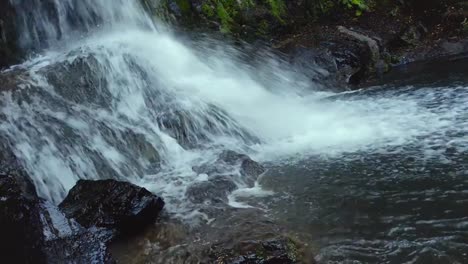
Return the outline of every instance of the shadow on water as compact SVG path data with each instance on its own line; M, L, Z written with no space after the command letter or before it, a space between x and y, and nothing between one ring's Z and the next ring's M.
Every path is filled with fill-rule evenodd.
M378 84L395 85L395 86L402 85L412 85L447 86L445 85L451 86L468 83L468 53L427 61L417 62L399 66L394 68L389 72L380 77Z

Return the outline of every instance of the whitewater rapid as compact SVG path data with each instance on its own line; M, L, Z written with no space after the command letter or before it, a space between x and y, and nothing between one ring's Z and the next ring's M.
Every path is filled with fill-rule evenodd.
M119 178L144 186L166 198L168 211L190 215L195 208L184 199L187 186L206 178L197 174L192 168L201 164L213 162L219 153L227 149L247 154L261 162L274 162L303 159L309 155L337 156L351 152L377 152L396 151L412 146L427 149L428 156L437 154L439 146L466 147L466 133L468 122L464 115L468 107L467 87L414 89L407 87L370 95L339 94L317 91L318 84L311 83L306 76L269 53L249 54L256 63L242 61L242 51L213 40L193 41L182 40L164 26L157 27L136 2L119 0L120 5L112 1L67 1L56 4L60 20L56 23L44 18L39 7L33 20L36 26L32 28L25 26L23 45L28 46L40 45L46 48L34 53L31 59L6 71L25 70L29 76L20 91L4 92L1 107L7 118L0 126L0 131L6 135L30 174L41 196L58 203L78 179ZM54 65L76 63L92 69L87 74L99 76L89 84L84 76L66 88L50 81L48 71L57 71ZM128 140L130 133L149 146L137 149ZM96 95L86 99L81 86L90 85ZM160 161L160 169L152 169L155 154L146 154L157 149ZM70 24L72 10L78 19ZM38 35L42 35L46 41L41 41Z

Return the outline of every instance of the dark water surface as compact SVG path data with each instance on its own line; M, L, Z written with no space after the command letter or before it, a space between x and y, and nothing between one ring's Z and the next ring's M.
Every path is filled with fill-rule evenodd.
M348 153L335 157L313 156L299 162L272 165L261 181L263 188L274 191L275 195L261 200L271 215L314 247L317 263L468 263L468 153L463 143L468 137L459 127L454 127L432 140L423 137L409 145L370 152ZM461 98L465 98L468 79L468 64L465 60L420 66L420 76L414 76L405 71L391 75L398 87L405 83L412 85L402 88L388 87L352 94L351 96L391 96L415 93L435 92L431 100L421 100L421 104L430 109L453 107L453 111L460 111ZM468 111L466 114L458 112L459 126L465 126L468 119ZM450 65L454 69L451 74Z

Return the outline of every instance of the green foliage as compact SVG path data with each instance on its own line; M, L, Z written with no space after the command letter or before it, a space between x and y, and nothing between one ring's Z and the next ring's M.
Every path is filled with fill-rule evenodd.
M243 0L239 2L240 7L241 9L245 9L250 8L255 6L255 4L254 0Z
M283 1L284 0L266 0L266 1L269 5L271 9L271 13L279 20L282 21L281 17L285 12L285 5Z
M263 4L268 6L272 15L282 22L283 22L281 18L285 13L285 7L284 0L205 0L201 7L203 15L208 18L218 20L221 25L220 27L222 32L229 33L235 32L239 30L242 22L244 20L243 11L251 8L255 8L256 5ZM265 35L269 25L264 23L260 25L259 31L265 32ZM186 0L177 0L181 2Z
M203 3L201 9L202 7L202 10L203 14L209 18L212 18L215 14L214 8L209 4L207 3Z
M186 14L190 13L191 5L189 1L190 0L176 0L176 3L179 8L183 14Z
M217 15L221 22L221 31L225 33L227 33L231 31L231 25L233 22L232 16L235 15L235 11L228 9L225 8L221 0L217 4ZM228 10L230 11L232 12L228 12Z
M461 23L462 27L463 30L468 32L468 18L465 18L463 22Z
M266 36L268 33L269 28L269 24L268 21L267 21L263 19L263 21L262 19L258 25L257 35L262 36Z
M363 12L369 9L367 0L341 0L342 3L350 9L354 9L356 13L356 16L361 16Z

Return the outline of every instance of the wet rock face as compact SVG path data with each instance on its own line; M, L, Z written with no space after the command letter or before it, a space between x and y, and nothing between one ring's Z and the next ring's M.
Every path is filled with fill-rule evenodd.
M7 67L18 62L19 60L19 51L16 44L17 40L17 31L15 22L16 14L14 9L9 1L2 1L0 4L0 69Z
M90 227L94 226L112 229L126 233L138 230L154 222L164 205L163 200L145 189L141 188L129 183L112 180L90 181L80 180L70 191L68 195L58 207L70 218L72 218L85 227Z
M2 235L0 239L0 251L2 258L14 260L20 263L32 263L34 260L37 263L45 263L46 256L42 249L44 241L42 234L42 224L40 218L40 203L34 191L34 188L31 189L31 183L23 180L20 176L15 176L2 173L0 176L0 231Z

